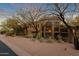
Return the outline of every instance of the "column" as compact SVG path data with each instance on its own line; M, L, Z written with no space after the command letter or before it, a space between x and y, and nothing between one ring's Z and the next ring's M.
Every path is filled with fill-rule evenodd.
M54 40L54 22L52 22L52 37Z
M46 27L44 25L44 30L43 34L44 32L44 37L46 37L46 32L45 34L46 30Z

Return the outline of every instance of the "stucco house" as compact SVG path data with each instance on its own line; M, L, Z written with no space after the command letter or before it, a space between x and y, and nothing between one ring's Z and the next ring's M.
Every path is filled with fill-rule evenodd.
M46 38L59 39L64 39L62 40L67 41L71 39L72 38L74 37L71 37L70 33L68 31L67 27L55 16L44 16L46 17L41 17L39 21L37 21L38 27L40 30L40 34L41 32L42 37ZM35 30L31 27L29 28L30 32L33 32L34 34Z

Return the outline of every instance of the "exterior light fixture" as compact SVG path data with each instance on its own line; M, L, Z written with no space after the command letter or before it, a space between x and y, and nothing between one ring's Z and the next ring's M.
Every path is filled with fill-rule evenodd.
M52 32L50 28L48 31L48 32Z

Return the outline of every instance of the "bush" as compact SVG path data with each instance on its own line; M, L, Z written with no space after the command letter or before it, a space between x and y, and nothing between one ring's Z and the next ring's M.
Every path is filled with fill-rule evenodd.
M37 39L33 38L32 37L32 41L35 41Z
M44 38L42 38L38 40L41 42L44 42Z
M0 34L4 34L9 31L8 29L4 28L3 28L0 30Z
M33 38L33 34L31 33L28 34L23 37L29 38Z
M41 37L43 36L39 33L38 33L36 38L39 39L43 38Z
M14 36L15 35L14 31L9 31L5 33L7 34L5 35L10 36Z
M65 41L61 40L57 40L58 43L63 43Z
M49 39L45 42L50 43L54 42L53 41L53 39Z
M9 32L5 34L8 36L12 36L14 34Z
M0 31L0 34L5 34L7 32L5 31Z

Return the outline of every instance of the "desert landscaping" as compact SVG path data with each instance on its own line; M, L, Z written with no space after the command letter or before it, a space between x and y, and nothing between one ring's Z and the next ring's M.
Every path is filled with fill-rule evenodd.
M40 42L36 40L37 41L32 41L31 39L27 38L20 37L16 36L18 37L13 37L7 36L7 37L4 35L0 35L1 40L0 38L0 40L6 44L8 46L18 55L23 56L21 55L28 56L78 56L79 55L79 51L74 49L74 45L72 44L63 42L61 43L54 42L52 43Z
M23 3L25 4L18 3L20 4L16 3L12 4L6 3L7 4L2 3L4 4L0 4L1 11L0 22L0 56L79 56L79 4L75 3L49 3L51 4L47 3L44 4L40 3L29 3L31 4Z

